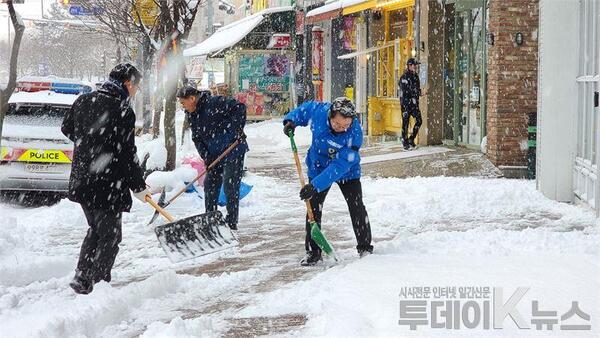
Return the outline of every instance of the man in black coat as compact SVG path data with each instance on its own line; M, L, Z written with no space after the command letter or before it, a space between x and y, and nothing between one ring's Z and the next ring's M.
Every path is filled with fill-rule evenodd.
M225 220L231 229L237 230L239 203L239 193L245 154L248 150L248 145L242 135L246 120L246 109L245 105L232 98L221 96L212 96L209 91L198 91L195 87L186 86L178 89L177 96L186 112L192 135L192 139L206 166L210 165L221 154L237 139L242 140L235 148L212 169L207 174L204 182L205 204L206 212L217 210L218 197L222 183L227 199L227 215Z
M110 73L109 78L98 91L81 95L73 104L63 121L62 131L74 144L74 152L68 194L69 199L80 204L86 217L89 227L87 234L82 244L75 277L70 285L76 293L85 294L92 292L94 284L102 280L110 282L111 270L118 252L121 239L121 228L122 212L128 212L133 204L129 190L134 191L134 196L144 202L148 192L143 176L143 172L138 163L134 138L135 116L129 100L136 94L141 76L138 70L129 63L117 65Z
M400 79L398 83L400 91L400 96L402 115L402 129L403 147L407 150L416 147L414 140L418 133L420 127L422 123L422 119L419 107L419 99L421 95L421 92L419 76L417 72L417 68L420 63L412 57L407 62L407 67ZM410 116L412 116L417 120L409 137L407 134Z

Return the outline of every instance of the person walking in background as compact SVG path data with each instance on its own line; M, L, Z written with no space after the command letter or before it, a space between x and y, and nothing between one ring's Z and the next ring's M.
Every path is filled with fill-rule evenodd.
M402 132L403 146L405 150L409 150L411 148L416 148L415 140L422 122L421 113L419 107L419 99L422 94L421 92L419 76L417 70L419 63L414 57L407 60L407 67L405 71L398 82L402 116ZM407 134L409 125L409 120L412 115L417 120L409 137Z

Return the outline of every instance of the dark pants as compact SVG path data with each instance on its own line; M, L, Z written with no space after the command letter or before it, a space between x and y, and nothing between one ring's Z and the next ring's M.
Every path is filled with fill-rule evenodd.
M356 248L359 252L367 250L372 251L373 247L371 244L371 231L367 213L362 198L362 188L360 179L355 179L337 182L346 201L349 210L354 231L358 244ZM312 210L316 221L320 229L323 205L329 189L314 194L310 201ZM321 250L318 246L312 239L310 233L310 225L307 214L306 223L306 227L305 248L307 252L310 251L320 252Z
M402 111L402 137L404 142L413 142L418 133L419 129L422 124L422 119L420 111L418 107L413 108L408 108ZM410 116L413 116L416 120L415 124L412 131L411 136L407 137L407 133L409 125Z
M241 180L243 172L244 154L241 154L234 157L228 157L208 172L204 182L205 204L206 212L216 211L218 206L218 201L221 185L224 185L224 190L227 200L227 212L226 221L228 225L237 225L238 221L239 203L239 192Z
M122 213L109 210L95 210L82 206L85 215L89 226L88 232L82 244L77 269L82 275L96 283L102 280L110 281L112 268L119 249L119 244L122 238L121 228L122 224Z

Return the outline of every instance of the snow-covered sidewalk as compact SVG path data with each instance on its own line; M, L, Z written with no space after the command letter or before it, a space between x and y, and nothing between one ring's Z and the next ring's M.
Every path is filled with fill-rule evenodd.
M67 286L85 230L84 217L77 205L65 200L55 206L29 209L0 204L0 336L160 336L240 334L238 326L253 327L252 334L295 333L300 336L376 336L407 335L416 333L398 325L399 292L402 286L449 286L478 285L506 287L530 286L529 295L562 314L568 310L572 300L578 300L582 310L592 316L592 329L597 333L600 299L599 230L593 215L578 207L551 202L536 192L532 182L510 180L462 178L364 179L364 193L375 239L375 254L362 260L356 258L352 231L341 194L335 187L325 203L324 229L344 261L338 265L301 269L297 264L303 253L302 228L303 204L297 201L297 184L274 178L249 175L245 180L254 186L253 192L243 201L241 211L241 246L236 250L175 265L168 263L146 223L151 212L146 205L135 203L133 212L125 215L123 241L113 275L112 285L102 282L89 296L75 296ZM181 216L202 212L202 202L196 195L186 194L171 207L174 214ZM294 325L270 327L264 317L293 321ZM421 329L416 334L449 334L446 330ZM521 335L508 324L503 332L508 336ZM500 333L493 331L477 331L480 336ZM469 333L464 329L451 334Z
M52 207L26 208L0 203L0 337L114 337L247 336L257 335L361 337L418 336L536 336L553 335L594 337L600 334L600 225L592 213L580 207L552 202L536 191L534 181L470 178L363 178L363 193L374 237L375 254L359 260L354 248L356 244L345 202L338 188L333 188L324 205L323 229L343 261L304 269L298 263L304 253L304 205L298 198L298 181L291 172L278 170L253 172L252 168L270 164L292 166L292 160L285 135L276 136L273 130L281 128L276 121L248 126L247 131L253 158L248 164L250 171L243 180L255 188L241 203L239 236L242 244L236 249L173 265L166 258L147 223L152 213L150 207L135 200L132 213L124 214L123 239L110 284L102 282L87 296L75 295L68 286L86 229L85 217L78 205L66 200ZM563 331L556 325L553 331L518 330L509 317L504 321L505 329L433 329L424 324L414 331L399 323L402 288L475 286L504 288L507 297L518 287L530 287L517 309L530 321L532 300L539 300L540 310L558 311L558 317L570 310L573 301L577 301L581 310L592 317L590 322L574 317L568 323L591 324L590 331ZM196 194L184 194L168 208L177 218L203 212L203 201ZM307 134L298 137L306 145Z

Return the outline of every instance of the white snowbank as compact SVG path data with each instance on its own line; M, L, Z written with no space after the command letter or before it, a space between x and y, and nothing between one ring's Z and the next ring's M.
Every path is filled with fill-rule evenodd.
M154 189L160 187L165 187L165 191L178 191L182 189L186 186L186 182L190 182L198 175L197 171L189 166L183 166L169 172L161 171L156 171L152 173L146 178L146 182L150 187Z
M64 288L56 290L57 286L66 284L68 279L55 280L31 286L30 292L42 293L44 288L50 288L49 295L23 300L11 307L3 308L0 317L3 335L30 337L65 336L111 336L138 333L146 327L144 323L168 319L178 314L170 307L175 304L184 308L192 307L196 304L211 301L211 297L227 292L231 286L240 283L254 283L261 272L257 270L248 270L212 277L206 276L177 275L174 271L160 272L140 282L134 282L122 288L114 288L104 282L96 285L93 294L82 296L74 296L71 291Z
M248 124L247 124L244 130L247 136L247 141L252 152L255 153L271 153L280 150L291 150L289 137L283 134L283 124L282 119L274 119L261 122ZM295 141L297 146L306 146L310 145L312 139L312 135L309 127L297 127L295 130Z
M225 326L222 321L209 318L202 317L189 320L184 320L180 317L175 317L170 323L166 324L160 322L156 322L148 326L145 332L141 336L141 338L164 337L176 337L183 338L188 337L192 338L197 337L204 337L208 338L213 337L220 337Z
M161 169L165 168L166 163L167 159L167 150L165 146L165 141L163 136L152 140L151 135L147 134L136 139L137 151L137 155L141 164L148 155L148 158L146 164L146 169Z

